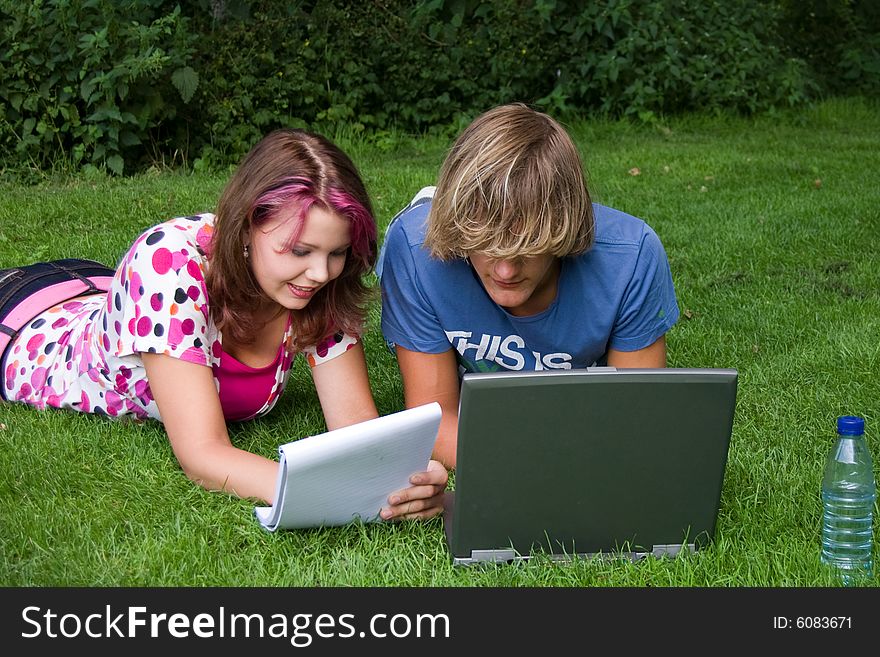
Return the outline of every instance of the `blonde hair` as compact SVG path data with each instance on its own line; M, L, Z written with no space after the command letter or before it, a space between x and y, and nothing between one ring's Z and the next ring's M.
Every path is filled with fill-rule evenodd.
M478 116L457 139L443 163L429 214L425 245L434 257L444 260L466 257L469 252L479 252L500 259L549 254L561 257L579 254L590 248L594 235L594 215L580 156L571 138L561 125L547 115L517 103L497 107Z

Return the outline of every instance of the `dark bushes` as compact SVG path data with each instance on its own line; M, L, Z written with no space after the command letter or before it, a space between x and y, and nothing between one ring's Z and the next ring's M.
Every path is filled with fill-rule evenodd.
M875 94L880 90L880 12L860 0L611 0L601 3L501 0L486 3L463 0L280 3L268 0L198 0L182 5L164 0L0 0L0 144L3 162L72 169L95 165L120 174L155 163L215 166L237 160L264 132L278 126L307 126L333 134L339 128L376 134L386 130L425 131L502 102L518 100L541 106L560 117L598 113L650 120L661 114L695 111L752 113L801 105L817 95L846 93Z

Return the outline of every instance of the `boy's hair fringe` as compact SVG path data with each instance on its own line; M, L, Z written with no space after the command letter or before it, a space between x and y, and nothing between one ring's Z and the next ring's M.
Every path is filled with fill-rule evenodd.
M582 253L591 247L594 236L594 214L581 159L574 142L562 126L550 117L519 103L494 108L477 117L457 139L443 163L429 215L425 244L433 256L442 260L465 257L471 252L479 252L498 259L547 254L563 257Z

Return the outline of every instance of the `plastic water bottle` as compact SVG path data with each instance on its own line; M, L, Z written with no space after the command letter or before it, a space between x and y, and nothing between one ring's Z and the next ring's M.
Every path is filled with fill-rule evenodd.
M873 538L872 514L876 491L872 460L864 435L864 419L856 416L840 416L837 421L837 437L826 461L822 486L822 497L824 509L822 532L822 562L838 568L844 585L853 585L872 576L873 568L872 558Z

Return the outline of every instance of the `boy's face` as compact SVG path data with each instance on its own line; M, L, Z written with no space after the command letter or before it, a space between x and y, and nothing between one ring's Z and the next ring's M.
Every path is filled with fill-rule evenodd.
M550 254L522 257L514 259L494 259L482 253L470 252L469 259L486 291L493 301L514 316L527 316L539 313L547 309L556 297L558 279L560 266L558 258Z

